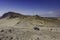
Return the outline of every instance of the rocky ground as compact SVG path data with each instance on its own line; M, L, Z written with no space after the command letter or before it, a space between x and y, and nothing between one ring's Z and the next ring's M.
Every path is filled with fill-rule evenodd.
M38 15L32 16L24 16L20 14L21 15L11 12L4 14L0 20L0 40L60 40L60 23L59 25L60 21L60 20L58 20L54 18L55 19L51 18L47 18L39 17ZM13 14L12 15L12 13L13 13Z

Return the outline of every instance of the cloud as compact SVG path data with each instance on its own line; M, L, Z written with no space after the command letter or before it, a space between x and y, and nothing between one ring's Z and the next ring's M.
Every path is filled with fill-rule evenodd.
M47 12L50 14L51 14L55 13L52 11Z
M46 17L60 17L60 11L48 11L42 14L44 15L41 16Z

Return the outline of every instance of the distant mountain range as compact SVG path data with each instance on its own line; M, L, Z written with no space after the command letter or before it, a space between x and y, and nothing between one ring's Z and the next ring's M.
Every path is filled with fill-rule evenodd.
M42 17L38 15L33 15L33 16L20 14L20 13L11 12L7 12L6 14L5 12L1 18L9 17L10 18L14 18L21 17L19 18L24 17L34 17L40 19L40 18L45 19L57 19L55 20L60 19L60 17Z

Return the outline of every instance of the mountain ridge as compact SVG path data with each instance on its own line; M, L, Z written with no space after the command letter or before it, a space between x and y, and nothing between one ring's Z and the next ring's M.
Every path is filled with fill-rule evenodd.
M47 19L58 20L60 18L48 17L42 17L38 15L31 15L33 16L29 15L24 15L19 13L13 12L6 12L8 13L4 13L0 18L0 19L8 17L11 18L18 18L16 17L21 18L28 18L29 17L37 19Z

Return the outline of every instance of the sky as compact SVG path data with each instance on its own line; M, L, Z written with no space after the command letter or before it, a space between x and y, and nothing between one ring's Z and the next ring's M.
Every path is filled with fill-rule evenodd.
M4 13L12 11L13 12L22 13L20 14L29 15L38 15L44 17L60 17L60 0L0 0L0 15L1 17Z

